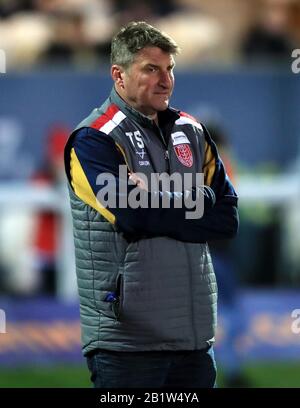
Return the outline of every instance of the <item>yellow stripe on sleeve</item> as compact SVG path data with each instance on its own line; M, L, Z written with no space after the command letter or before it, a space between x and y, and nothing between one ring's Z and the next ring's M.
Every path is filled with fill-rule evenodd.
M212 152L211 147L206 141L205 154L205 162L203 167L204 175L204 183L209 186L211 185L215 170L216 165L216 161L215 157Z
M74 149L72 147L70 158L70 166L71 184L76 195L84 202L89 205L97 211L107 220L111 223L115 225L115 216L100 203L97 199L93 191L83 170L79 160Z
M125 162L129 170L130 170L130 169L126 156L124 149L120 146L121 145L115 142L116 146L119 150L120 152L123 156Z

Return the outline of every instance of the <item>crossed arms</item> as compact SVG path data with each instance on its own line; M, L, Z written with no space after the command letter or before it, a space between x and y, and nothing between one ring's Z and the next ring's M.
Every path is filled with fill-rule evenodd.
M70 183L76 195L82 200L97 210L110 222L114 225L117 231L124 234L127 239L138 239L159 236L165 236L182 241L199 243L211 240L232 238L237 234L239 220L237 206L237 195L227 175L223 164L218 154L216 147L205 130L206 146L206 157L204 161L203 171L205 176L205 185L201 189L195 188L188 192L164 191L155 191L159 196L159 208L139 208L112 206L103 207L97 198L97 193L106 186L97 184L98 175L103 173L110 174L115 178L117 187L115 192L118 203L123 190L118 187L124 183L128 183L128 176L120 180L119 173L119 167L125 164L124 157L117 148L112 138L96 130L89 128L81 128L69 142L66 148L66 167ZM191 194L194 200L201 193L204 204L204 212L202 218L190 219L185 218L187 210L181 196L186 193ZM161 204L164 193L168 195L170 202L169 208L164 208ZM137 186L129 184L127 188L127 195ZM175 202L180 199L183 204L180 208L176 208ZM153 192L148 194L149 201Z

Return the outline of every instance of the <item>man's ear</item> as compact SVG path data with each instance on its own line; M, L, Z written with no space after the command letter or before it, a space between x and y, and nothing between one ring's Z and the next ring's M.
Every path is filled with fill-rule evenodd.
M112 78L116 85L123 89L124 89L124 76L125 72L123 68L119 65L114 64L111 68L111 74Z

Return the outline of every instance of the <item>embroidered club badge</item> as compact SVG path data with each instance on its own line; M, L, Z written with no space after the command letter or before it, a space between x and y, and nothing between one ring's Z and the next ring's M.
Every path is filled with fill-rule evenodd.
M177 157L182 164L187 167L192 167L193 163L193 157L192 152L190 148L189 144L179 144L175 146L174 145L175 152Z

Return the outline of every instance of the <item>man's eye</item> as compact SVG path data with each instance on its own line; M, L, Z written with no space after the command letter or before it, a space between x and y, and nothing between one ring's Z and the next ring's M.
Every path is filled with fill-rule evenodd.
M157 70L157 68L155 67L150 67L148 68L150 72L156 72Z

